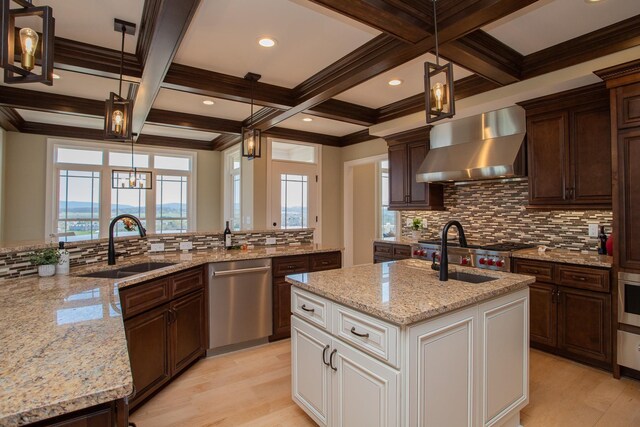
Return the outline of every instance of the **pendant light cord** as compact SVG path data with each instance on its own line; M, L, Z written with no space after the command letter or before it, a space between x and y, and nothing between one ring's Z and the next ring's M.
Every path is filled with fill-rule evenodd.
M433 2L433 12L434 24L435 40L436 60L436 65L440 66L439 65L439 60L438 33L437 26L436 5L436 0L432 0Z
M120 72L119 85L119 91L118 96L121 97L122 86L123 72L124 50L126 28L123 24L122 28L122 32L121 51Z

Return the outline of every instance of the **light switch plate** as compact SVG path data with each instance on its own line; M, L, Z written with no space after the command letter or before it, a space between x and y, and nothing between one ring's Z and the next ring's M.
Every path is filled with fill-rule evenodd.
M595 223L591 223L589 224L588 225L589 229L588 233L589 237L598 237L598 228L599 224Z
M193 245L191 241L183 241L181 242L180 243L180 250L191 250L193 247Z
M275 245L276 243L276 238L272 237L268 238L266 238L266 245Z
M405 222L405 226L408 227L412 226L412 219L408 218L406 218Z
M423 220L422 225L422 229L425 230L428 228L428 222L427 220Z
M151 243L150 246L150 252L160 252L164 251L164 243Z

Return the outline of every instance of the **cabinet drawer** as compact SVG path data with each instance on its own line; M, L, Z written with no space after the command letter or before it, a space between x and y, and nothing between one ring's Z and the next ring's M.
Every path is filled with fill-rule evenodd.
M201 267L181 273L171 278L171 293L173 297L179 296L190 292L197 289L202 289L204 286L204 279L203 270Z
M334 303L332 316L333 334L365 352L374 356L390 364L396 368L399 364L399 328L382 320L367 315Z
M394 245L393 248L393 255L394 259L401 259L410 258L411 256L411 248L410 246L400 245Z
M530 261L523 261L517 258L515 266L515 273L535 276L537 281L543 282L554 283L554 265L549 263Z
M291 291L291 312L307 320L321 328L330 331L331 313L331 302L321 297L292 286Z
M610 288L609 271L589 268L579 267L561 265L557 268L559 272L558 276L559 284L562 285L577 288L605 292L609 292Z
M272 266L273 276L283 276L298 273L309 272L309 257L305 255L298 256L277 258L272 259Z
M374 255L377 256L389 257L389 258L393 257L393 244L375 242L374 245Z
M170 301L169 280L165 278L157 281L144 283L130 288L126 288L120 291L120 300L124 318L128 318L132 316Z
M393 259L388 257L374 256L374 262L375 264L380 263L393 261Z
M324 253L314 254L310 256L310 271L320 271L324 270L337 269L341 267L341 252L333 252L331 253Z
M617 333L617 363L622 366L640 371L640 335L638 335L624 331L618 330Z

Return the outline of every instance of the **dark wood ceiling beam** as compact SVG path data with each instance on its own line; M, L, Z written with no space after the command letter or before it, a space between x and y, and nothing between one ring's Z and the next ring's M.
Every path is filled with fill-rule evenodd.
M363 126L369 126L376 123L377 119L377 110L372 108L334 99L330 99L308 110L304 111L305 114L331 119Z
M17 111L11 107L2 106L0 109L0 127L7 131L16 132L20 132L24 124L23 118L19 115Z
M380 137L370 135L368 129L363 130L359 131L341 137L340 146L343 147L355 144L372 140L379 138Z
M273 138L277 138L296 141L313 143L338 147L341 146L341 137L333 136L322 134L277 127L273 127L263 133L263 136Z
M93 100L76 97L16 88L17 87L0 86L0 105L18 108L48 112L63 113L90 116L104 116L105 106L104 101Z
M153 123L168 126L208 132L222 133L239 134L241 130L242 122L238 121L212 117L170 111L157 109L152 109L147 117L146 123Z
M216 138L212 141L212 149L217 151L221 151L226 149L236 144L240 143L241 137L238 135L227 134L225 135L221 135Z
M534 77L594 59L603 56L640 45L640 15L635 16L603 28L531 54L524 57L522 77L526 79Z
M144 3L142 15L140 23L136 48L136 55L142 67L143 67L149 51L150 45L155 27L158 20L158 15L160 11L162 0L145 0Z
M477 30L465 36L442 45L440 49L440 54L449 60L479 75L500 85L507 85L519 81L520 79L523 56L508 46L481 30Z
M136 144L167 147L181 149L213 150L213 146L212 141L202 141L190 139L170 137L143 134L141 134L136 142Z
M54 68L102 77L118 79L120 71L120 51L66 39L56 37L54 43ZM142 77L142 68L138 59L135 55L125 52L123 66L123 75L138 78ZM105 99L109 95L105 93Z
M156 20L146 56L142 62L145 64L137 96L134 103L132 118L132 130L134 134L140 134L150 110L176 54L183 37L201 0L163 0L156 16Z

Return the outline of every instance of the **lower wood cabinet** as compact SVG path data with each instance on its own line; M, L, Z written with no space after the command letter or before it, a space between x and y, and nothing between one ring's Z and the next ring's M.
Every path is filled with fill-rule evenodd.
M124 323L135 390L135 394L130 403L131 408L135 409L139 404L178 374L193 362L204 355L207 347L207 336L208 318L206 308L206 292L204 271L202 267L201 267L123 289L120 296L122 307L137 307L144 306L146 310L141 312L137 308L130 313L123 309ZM144 302L140 295L146 295L162 303L154 305ZM149 292L145 289L163 289L162 292ZM135 299L138 304L132 304L128 299Z
M290 321L291 313L291 285L285 281L286 275L334 269L339 269L342 265L342 254L339 250L334 252L328 252L316 253L308 255L298 255L283 257L276 257L272 259L273 293L273 334L269 337L269 341L274 341L291 337L291 325Z
M126 399L122 399L117 401L109 402L69 413L34 423L28 424L31 427L126 427L129 425L128 420L128 409Z
M386 242L379 242L375 241L373 245L373 262L378 263L411 258L411 246L409 245Z
M609 278L611 272L607 269L602 269L562 264L516 259L514 272L536 276L537 281L530 286L531 313L530 318L530 334L531 346L576 360L608 369L612 369L612 311Z

